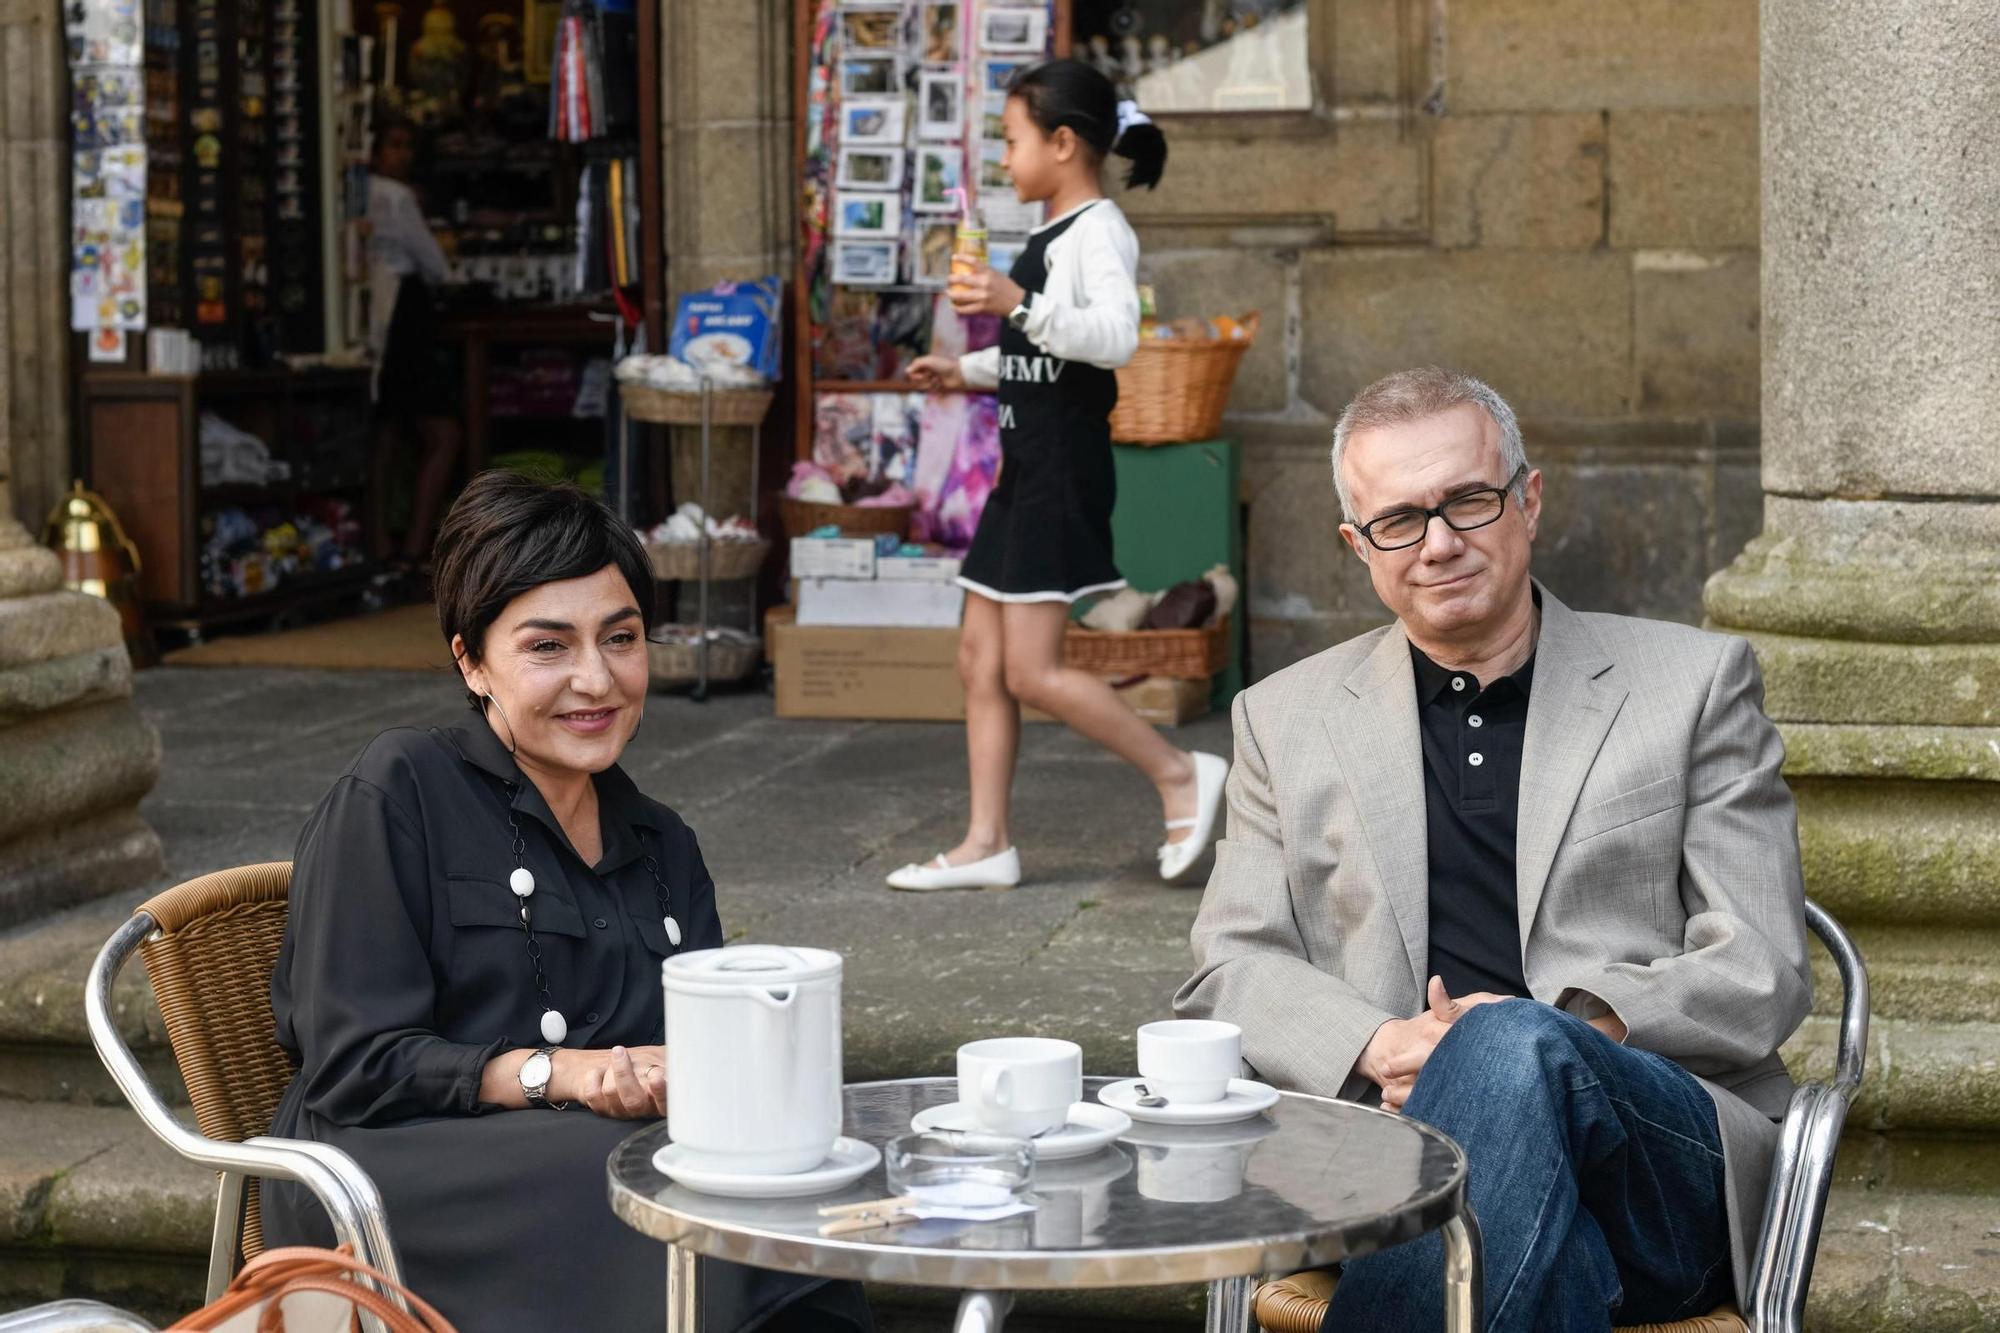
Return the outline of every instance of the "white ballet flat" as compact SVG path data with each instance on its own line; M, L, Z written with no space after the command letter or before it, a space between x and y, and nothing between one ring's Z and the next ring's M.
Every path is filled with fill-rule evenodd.
M1229 765L1226 759L1209 753L1193 752L1191 756L1196 766L1197 792L1197 815L1193 818L1169 821L1166 826L1169 830L1188 828L1193 830L1190 836L1178 842L1165 843L1158 848L1159 871L1162 881L1176 883L1199 861L1215 839Z
M942 853L931 862L921 865L912 863L887 875L887 883L891 888L908 891L927 891L957 889L1005 889L1017 886L1022 878L1018 849L1010 847L1004 851L991 857L957 866L950 865Z

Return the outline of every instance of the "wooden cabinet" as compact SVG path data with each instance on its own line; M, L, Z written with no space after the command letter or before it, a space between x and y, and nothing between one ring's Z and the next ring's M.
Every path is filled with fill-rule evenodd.
M151 625L189 628L286 611L308 600L356 590L368 579L375 506L369 502L371 427L367 370L266 370L170 376L117 371L89 372L82 378L80 435L83 474L117 513L141 554L140 598ZM255 594L233 595L210 585L203 572L204 521L229 508L290 518L322 497L345 500L363 526L354 544L357 558L337 569L289 571ZM208 411L260 439L290 476L261 483L203 481L199 419Z

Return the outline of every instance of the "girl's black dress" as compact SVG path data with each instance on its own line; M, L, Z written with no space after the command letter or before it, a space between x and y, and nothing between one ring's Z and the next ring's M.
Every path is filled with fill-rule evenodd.
M389 730L372 742L314 810L298 841L285 937L271 987L278 1039L299 1066L270 1132L332 1144L351 1154L381 1189L405 1280L466 1333L530 1329L659 1329L665 1320L665 1248L617 1220L606 1199L605 1159L640 1123L603 1119L586 1110L504 1110L477 1100L483 1065L504 1050L539 1046L542 1010L509 877L515 866L508 814L515 813L534 880L533 917L551 1001L568 1019L570 1048L660 1044L665 1033L660 964L670 951L647 859L657 863L687 950L722 944L713 887L692 832L674 812L642 795L617 766L596 776L604 854L594 868L581 862L546 803L481 716L442 728ZM709 1329L868 1329L870 1319L858 1288L703 1261L704 1313ZM262 1186L266 1243L332 1245L331 1224L306 1190L276 1179Z
M970 591L1003 602L1072 601L1125 585L1113 558L1111 519L1117 491L1108 419L1119 397L1115 371L1050 355L1009 323L1003 323L998 394L1002 459L1000 476L984 507L958 581ZM1031 236L1008 276L1026 291L1039 294L1047 281L1047 247L1089 211L1084 208Z

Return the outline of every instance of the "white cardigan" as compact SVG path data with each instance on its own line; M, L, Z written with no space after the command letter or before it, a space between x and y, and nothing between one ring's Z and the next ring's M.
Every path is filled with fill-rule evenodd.
M1023 331L1030 341L1052 356L1113 370L1129 361L1137 347L1139 314L1136 274L1139 240L1120 209L1109 198L1099 198L1035 229L1038 234L1082 212L1070 229L1049 244L1046 255L1048 275L1043 291L1035 295ZM961 372L969 386L990 389L999 384L1000 353L998 345L960 357Z

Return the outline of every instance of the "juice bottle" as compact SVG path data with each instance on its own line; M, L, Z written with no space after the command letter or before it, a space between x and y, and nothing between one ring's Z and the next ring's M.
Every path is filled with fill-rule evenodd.
M1139 335L1142 340L1159 337L1156 296L1153 287L1149 284L1139 284L1137 288L1140 308Z
M957 227L950 267L951 276L954 280L963 274L968 274L986 266L988 261L987 233L984 227L967 219L961 221Z

